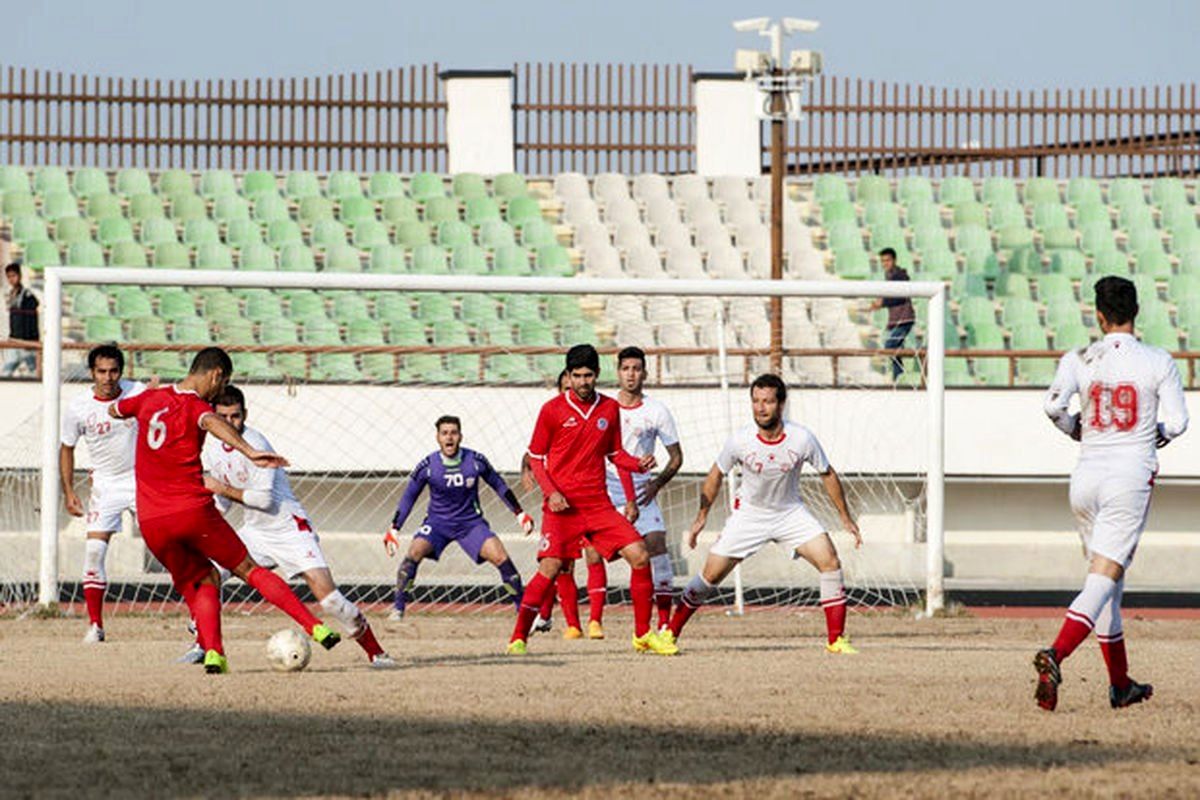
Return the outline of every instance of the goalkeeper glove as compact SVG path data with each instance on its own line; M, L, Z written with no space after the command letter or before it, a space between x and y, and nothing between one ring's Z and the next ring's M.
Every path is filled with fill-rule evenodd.
M384 549L389 557L394 556L399 549L400 544L399 539L399 531L391 526L383 538Z
M1156 448L1161 449L1170 443L1171 439L1165 435L1165 427L1162 422L1157 424Z
M534 521L531 515L524 511L520 511L515 514L516 519L524 534L528 535L532 533L534 526Z

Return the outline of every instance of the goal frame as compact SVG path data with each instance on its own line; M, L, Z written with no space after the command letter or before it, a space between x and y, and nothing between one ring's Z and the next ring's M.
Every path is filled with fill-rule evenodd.
M844 281L549 278L484 276L394 275L172 270L141 268L97 268L53 266L44 269L43 312L44 327L42 397L42 468L40 492L41 517L39 559L38 604L46 608L57 604L59 593L59 526L61 498L58 470L63 324L63 285L121 285L378 291L532 293L537 294L675 296L814 298L928 298L928 331L942 332L946 316L946 285L936 281ZM940 334L927 337L925 362L929 436L927 457L925 614L931 615L944 608L945 394L944 376L945 340Z

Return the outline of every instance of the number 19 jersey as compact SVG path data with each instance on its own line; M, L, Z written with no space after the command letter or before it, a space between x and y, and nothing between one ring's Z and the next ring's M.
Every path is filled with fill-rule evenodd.
M1160 414L1163 434L1169 440L1183 433L1189 422L1180 375L1172 357L1164 349L1144 344L1128 333L1111 333L1088 347L1066 353L1060 361L1054 381L1046 395L1045 410L1059 428L1070 434L1075 424L1075 416L1067 412L1072 395L1079 393L1081 436L1080 463L1105 459L1114 467L1138 465L1152 472L1157 470L1156 442Z
M213 495L204 486L201 456L206 433L199 424L203 417L213 412L212 406L192 391L183 391L174 386L168 386L121 399L117 404L117 411L124 417L136 417L138 424L138 436L135 466L139 517L143 521L211 504Z

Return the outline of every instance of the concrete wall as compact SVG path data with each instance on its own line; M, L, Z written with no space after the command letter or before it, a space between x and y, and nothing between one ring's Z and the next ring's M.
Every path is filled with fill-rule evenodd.
M474 172L490 175L511 172L514 168L512 93L512 72L448 72L442 74L447 102L446 123L446 136L449 173Z

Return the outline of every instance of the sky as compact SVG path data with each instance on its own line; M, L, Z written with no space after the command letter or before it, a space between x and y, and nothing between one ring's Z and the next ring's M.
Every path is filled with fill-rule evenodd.
M446 69L507 68L515 62L685 63L702 70L730 71L735 48L766 47L766 40L731 30L731 19L754 16L801 16L821 21L819 32L793 37L784 47L822 50L827 74L944 86L1013 89L1119 87L1192 82L1200 72L1200 3L1192 0L1004 0L892 0L888 3L823 0L716 2L712 0L557 0L456 0L452 2L280 0L60 0L5 3L2 65L125 77L173 79L314 76L436 62Z

